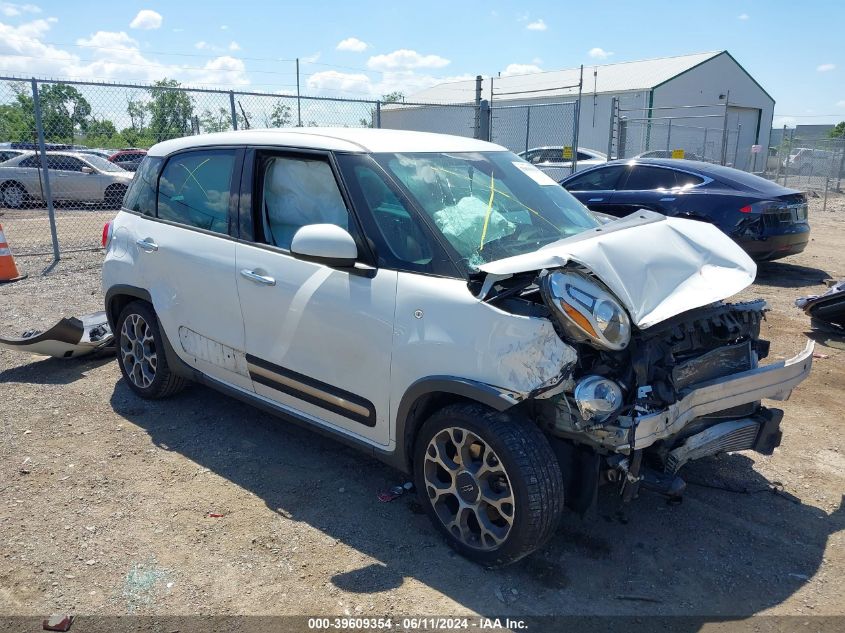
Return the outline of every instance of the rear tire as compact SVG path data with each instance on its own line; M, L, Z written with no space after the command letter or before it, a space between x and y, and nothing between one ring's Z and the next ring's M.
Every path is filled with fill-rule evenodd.
M28 196L24 187L19 183L12 181L3 184L0 188L0 198L4 207L11 209L20 209L26 206Z
M141 301L134 301L123 309L117 321L115 333L118 363L122 373L130 388L137 394L146 399L162 399L176 394L186 386L187 381L170 370L167 361L163 339L154 310L148 303Z
M453 548L465 557L488 567L498 567L513 563L541 547L553 534L559 523L564 506L564 487L559 465L546 437L532 422L512 413L495 411L477 403L460 403L445 407L434 414L423 424L416 439L413 466L415 483L420 500L431 520Z

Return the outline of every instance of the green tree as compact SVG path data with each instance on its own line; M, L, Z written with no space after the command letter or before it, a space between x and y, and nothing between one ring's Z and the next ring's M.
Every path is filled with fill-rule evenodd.
M828 133L831 138L845 138L845 121L841 121Z
M147 114L147 106L139 100L130 99L127 105L127 113L130 117L131 129L138 134L144 133Z
M176 80L166 78L153 83L154 87L149 88L150 100L147 106L150 115L149 134L154 142L188 135L192 132L191 121L193 114L193 101L187 93L172 89L181 86Z
M221 106L217 110L213 111L209 109L205 109L199 117L199 122L203 132L208 133L222 132L231 130L231 113L230 109Z
M386 94L383 94L380 100L382 104L405 102L405 96L403 92L399 91L394 91ZM359 126L364 127L372 128L376 127L377 119L375 108L371 108L369 119L363 118L359 119Z
M267 127L272 127L277 128L290 126L292 115L290 106L281 102L277 102L273 107L269 116L269 121L267 121Z
M66 84L58 83L42 85L39 90L43 127L47 140L73 144L77 135L86 133L92 109L88 101L75 87Z

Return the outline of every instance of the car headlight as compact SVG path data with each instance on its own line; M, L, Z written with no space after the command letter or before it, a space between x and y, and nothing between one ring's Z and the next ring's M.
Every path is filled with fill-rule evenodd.
M574 391L575 400L582 417L586 420L598 423L606 420L621 409L623 401L623 395L620 386L613 381L596 375L591 375L582 379L577 385Z
M573 340L585 342L599 348L614 350L622 350L628 345L631 335L631 325L628 315L612 294L595 280L577 272L558 270L544 276L541 281L541 290L546 301L553 309L560 324Z

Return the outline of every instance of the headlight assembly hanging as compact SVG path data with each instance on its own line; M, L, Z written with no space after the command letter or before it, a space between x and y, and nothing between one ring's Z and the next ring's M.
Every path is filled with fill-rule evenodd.
M573 271L558 270L543 276L541 280L541 289L545 301L553 310L560 324L573 340L585 342L600 349L621 350L628 345L631 335L631 324L628 315L613 295L598 282L584 274Z

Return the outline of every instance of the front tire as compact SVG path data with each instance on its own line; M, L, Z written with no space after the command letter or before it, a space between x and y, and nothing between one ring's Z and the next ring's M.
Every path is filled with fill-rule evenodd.
M0 198L4 207L11 209L20 209L26 207L27 197L27 193L23 186L16 182L7 182L0 189Z
M163 339L155 313L150 305L142 301L134 301L123 309L116 323L117 355L120 369L130 388L137 394L146 399L161 399L176 394L186 386L186 380L172 372L168 366Z
M414 477L420 500L433 523L452 547L465 557L489 567L497 567L513 563L538 549L551 537L559 523L564 504L562 475L556 458L546 438L533 423L509 412L498 412L477 403L461 403L445 407L434 414L422 425L416 440L414 454Z

